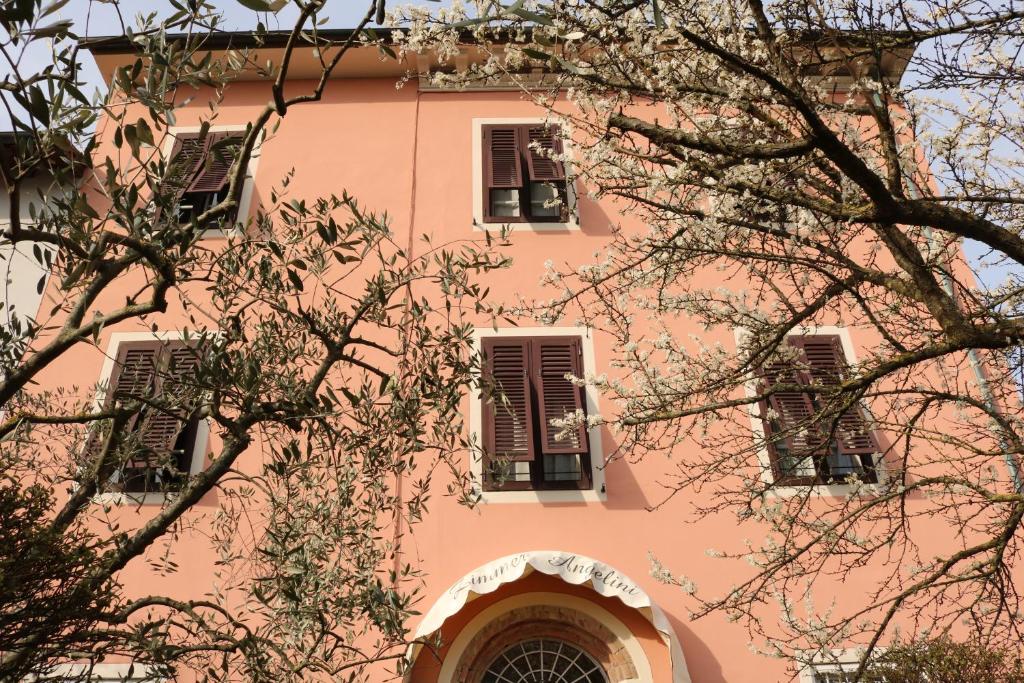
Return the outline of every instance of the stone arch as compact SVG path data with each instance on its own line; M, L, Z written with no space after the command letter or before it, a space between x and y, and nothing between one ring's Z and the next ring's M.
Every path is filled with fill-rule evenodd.
M445 626L447 620L460 612L469 601L495 592L505 585L522 580L535 572L577 586L589 588L603 598L615 598L649 623L667 649L668 663L658 660L659 678L672 683L691 683L682 649L668 618L641 587L611 565L580 554L561 551L535 550L519 552L499 558L480 566L461 577L440 594L416 627L413 637L418 641L411 645L406 656L409 667L403 680L408 683L422 676L424 681L451 683L467 683L456 675L456 668L462 660L462 653L474 634L503 612L532 604L571 607L600 621L624 643L634 663L637 674L633 681L638 683L652 680L652 660L634 632L612 613L580 595L570 595L552 588L544 588L532 593L521 592L490 605L461 625L448 642L431 641ZM420 657L425 648L434 654L434 664L427 664L427 658ZM441 650L434 649L430 642L439 642Z
M456 669L455 681L470 683L479 683L487 666L503 651L519 642L541 638L548 638L568 643L584 651L603 667L610 683L619 683L637 679L637 669L623 642L603 624L594 618L570 607L545 604L536 604L512 609L494 619L475 633L463 652Z

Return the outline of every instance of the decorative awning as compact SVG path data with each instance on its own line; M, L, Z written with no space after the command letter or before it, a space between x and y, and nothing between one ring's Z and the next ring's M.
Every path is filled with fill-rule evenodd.
M520 579L535 571L552 576L574 585L585 585L603 596L617 598L627 606L638 611L654 626L669 649L673 674L672 683L691 683L682 650L677 637L665 614L636 583L610 565L582 555L560 551L527 551L499 558L468 573L442 594L421 621L415 632L415 638L423 638L439 630L448 618L459 612L466 603L477 596L491 593L503 585ZM410 659L416 655L412 651Z

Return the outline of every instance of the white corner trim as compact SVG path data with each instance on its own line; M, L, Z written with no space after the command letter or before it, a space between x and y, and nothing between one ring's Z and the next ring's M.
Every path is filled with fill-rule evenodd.
M165 330L154 332L113 332L108 340L93 402L94 410L99 411L103 405L118 353L120 344L129 342L158 340L163 341L172 341L184 339L186 332L178 330ZM174 492L158 492L141 494L111 493L100 494L94 497L93 501L100 504L161 504L175 496ZM199 421L189 474L194 475L202 471L209 439L210 429L209 421L204 419Z
M483 479L482 460L479 452L470 451L470 471L481 503L598 503L606 500L605 483L604 451L600 426L588 429L590 449L592 488L587 490L497 491L483 491L480 485ZM505 337L580 336L582 343L583 366L584 374L595 371L596 367L592 331L585 327L515 327L494 329L487 327L474 329L472 338L474 351L480 352L482 338ZM481 389L478 383L470 393L470 436L472 443L482 443L482 398ZM598 390L588 384L584 389L588 415L600 415Z
M807 494L810 489L811 495L818 497L845 497L850 495L856 490L869 493L877 491L877 486L870 484L857 486L849 484L826 484L807 487L777 487L769 489L767 496L790 497ZM848 363L854 366L857 362L857 354L848 328L840 326L830 326L799 326L790 331L786 336L803 335L838 335ZM752 403L747 409L755 439L762 444L766 442L765 433L758 406ZM769 486L774 483L774 475L767 447L758 450L758 462L760 466L762 481ZM744 392L747 399L757 395L756 380L752 375L744 385ZM738 327L733 330L737 350L741 346L748 333L745 328ZM880 482L884 479L884 471L880 463L876 463L876 472Z
M575 596L552 592L532 592L511 596L486 608L464 626L453 641L443 660L438 681L454 681L457 667L472 639L482 628L502 615L518 608L539 605L573 609L594 619L607 628L625 648L637 672L637 678L623 679L620 683L654 683L650 663L639 641L629 628L607 610L591 601Z
M254 192L254 181L259 163L264 135L262 133L253 148L246 170L239 200L239 205L236 217L236 225L234 229L227 231L217 229L204 231L202 237L206 239L223 239L231 235L240 235L245 221L248 219ZM193 134L201 132L201 126L170 126L162 144L161 155L163 159L169 160L177 134ZM210 133L226 132L245 132L248 124L225 124L223 125L212 125L208 128Z
M566 222L538 222L534 223L516 222L505 224L483 222L483 211L482 180L483 176L482 157L482 129L484 125L513 125L547 123L548 119L541 117L505 117L501 118L473 118L472 123L472 171L471 175L473 208L473 229L480 232L499 231L507 225L511 231L555 232L576 231L580 230L578 215L577 196L575 189L575 181L570 163L566 162L565 167L567 192L570 220ZM562 138L565 151L571 150L571 140Z

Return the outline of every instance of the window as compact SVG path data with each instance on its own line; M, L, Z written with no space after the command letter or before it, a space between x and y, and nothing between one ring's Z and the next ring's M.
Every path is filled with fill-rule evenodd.
M126 436L121 443L122 465L114 475L115 488L126 493L153 493L180 489L191 468L196 449L200 422L199 396L193 380L199 360L197 350L181 341L154 340L120 343L109 383L105 406L138 402L143 405L130 419L122 433ZM87 454L97 454L103 445L102 430L96 430L87 444Z
M482 683L527 683L535 681L563 681L567 683L605 683L609 680L602 668L589 654L569 643L548 639L535 639L519 643L503 651L489 666L481 679Z
M584 389L567 379L566 374L578 377L583 375L581 337L498 337L484 338L482 342L484 357L482 431L484 452L483 475L484 490L577 489L589 489L592 485L588 435L585 425L579 424L566 429L551 422L584 413Z
M568 220L567 179L563 163L549 156L562 153L562 141L557 128L538 123L517 125L486 125L482 126L483 178L483 221L488 223L541 222L564 222Z
M786 342L797 350L797 361L776 363L761 369L761 392L774 390L760 405L775 482L782 485L806 485L843 483L848 477L855 476L866 482L878 481L874 459L879 449L862 406L855 405L841 414L833 430L831 420L814 421L822 407L819 393L804 391L801 387L814 386L820 389L837 385L849 370L839 335L791 335Z
M210 132L205 135L181 133L177 134L170 156L171 169L168 174L168 182L174 190L178 208L178 220L183 223L189 223L227 197L230 171L238 152L243 136L241 132ZM236 216L227 216L223 222L232 222Z

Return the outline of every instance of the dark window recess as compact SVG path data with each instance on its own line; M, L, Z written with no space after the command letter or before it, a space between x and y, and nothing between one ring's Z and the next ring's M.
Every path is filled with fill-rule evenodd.
M160 492L179 489L188 475L196 448L196 441L200 422L199 395L193 381L199 358L195 349L179 341L166 342L155 340L120 344L109 385L106 406L136 402L142 406L129 420L122 434L117 456L120 464L114 475L114 489L130 493ZM93 432L87 447L87 457L99 457L105 434L98 430Z
M787 343L799 350L795 363L776 363L763 368L761 374L761 391L776 389L760 405L776 484L784 485L805 485L841 483L853 475L867 482L877 482L875 456L879 451L877 440L869 426L866 413L860 405L853 405L836 419L820 416L828 388L839 383L849 370L839 335L794 335L787 338ZM808 391L802 388L814 386L819 391Z
M179 223L189 223L227 197L230 172L242 140L242 133L208 133L204 138L196 135L178 135L172 151L167 183L173 189ZM221 220L226 223L234 222L236 215L228 215Z
M547 154L560 154L563 150L559 129L541 124L523 125L488 125L483 127L483 185L484 223L536 222L565 222L568 218L567 178L562 162L551 158Z
M566 379L565 375L582 376L581 341L579 337L497 337L483 339L484 367L483 435L484 459L484 490L579 489L590 489L592 484L588 436L582 424L565 432L550 422L585 410L583 389Z

